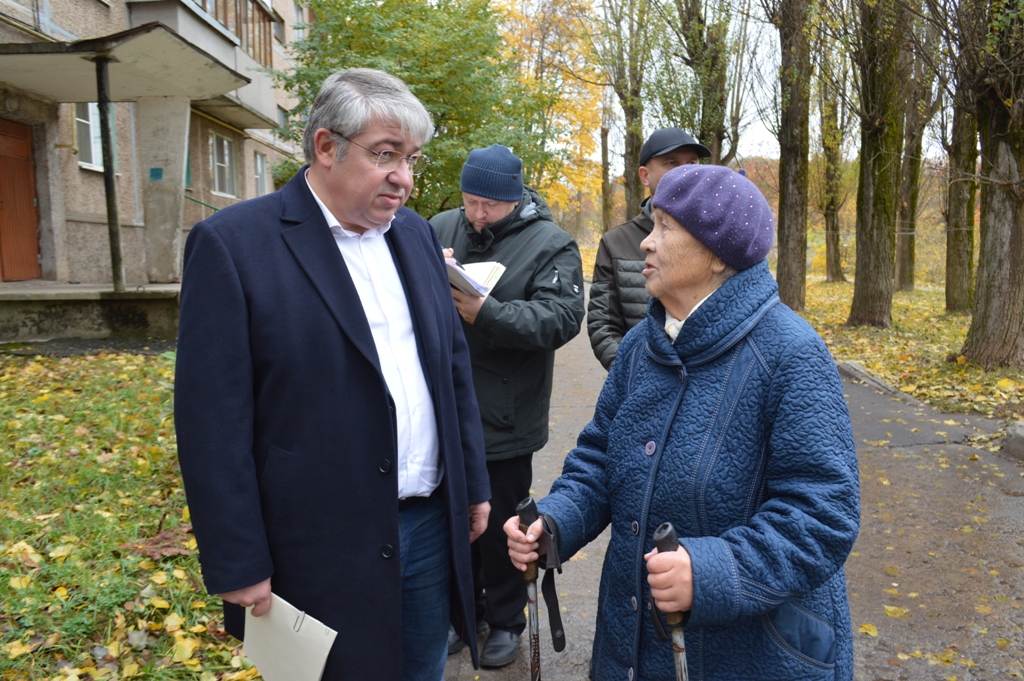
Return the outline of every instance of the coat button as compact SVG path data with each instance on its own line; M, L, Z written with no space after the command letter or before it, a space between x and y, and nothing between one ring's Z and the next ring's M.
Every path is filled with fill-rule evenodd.
M394 556L394 550L393 546L389 544L385 544L381 550L381 554L384 558L389 559Z
M638 604L637 600L635 596L633 596L632 598L631 596L631 605L633 610L637 612Z
M506 378L502 378L502 384L506 384L508 383L508 379Z
M649 456L654 454L656 449L656 443L653 441L649 441L645 446L645 453Z
M639 525L637 521L633 521L631 524L631 530L633 534L634 535L638 535L639 531Z
M631 666L628 671L628 681L633 681L634 675L633 669Z
M392 467L392 463L387 459L382 459L379 464L379 469L381 473L387 473L391 471Z

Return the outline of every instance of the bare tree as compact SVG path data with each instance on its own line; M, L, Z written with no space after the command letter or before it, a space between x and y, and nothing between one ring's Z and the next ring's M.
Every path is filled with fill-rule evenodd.
M735 158L740 134L746 75L746 58L750 50L750 0L743 0L738 12L732 6L730 0L674 0L674 11L662 14L677 42L669 48L670 55L682 62L692 74L696 97L691 99L697 138L712 151L711 163L727 165Z
M810 0L761 0L762 7L771 23L780 31L781 63L779 71L781 101L780 122L778 138L780 147L777 243L778 256L777 277L780 299L794 310L803 310L805 306L807 242L808 172L810 88L812 77L810 34L812 10Z
M951 128L948 141L944 139L943 144L948 154L947 177L947 194L945 215L946 227L945 298L947 312L970 312L974 304L974 242L976 197L977 191L976 173L978 153L978 131L976 121L972 113L974 100L962 101L964 97L969 97L969 91L963 91L956 85L962 96L953 99Z
M845 100L849 82L849 61L839 42L827 30L819 30L817 50L818 98L822 152L822 167L821 190L818 194L818 207L824 218L826 248L826 281L831 282L846 282L842 266L840 212L848 197L843 181L844 173L843 151L846 133L850 126L851 109Z
M942 105L942 88L936 86L941 72L931 66L937 62L937 37L928 23L921 20L914 22L915 40L906 43L904 50L904 72L910 74L906 92L904 127L904 147L897 213L896 266L895 289L905 291L914 290L915 284L916 233L924 136L928 125Z
M613 192L614 188L610 176L610 161L609 134L615 118L613 105L610 97L610 93L607 88L602 98L601 139L601 149L602 159L601 163L602 173L602 232L606 232L615 226L612 213L613 199Z
M857 268L852 306L847 324L891 327L891 318L895 257L896 212L903 137L903 75L900 68L900 51L906 37L906 13L898 0L856 0L857 29L854 56L859 76L861 133L860 168L857 201Z

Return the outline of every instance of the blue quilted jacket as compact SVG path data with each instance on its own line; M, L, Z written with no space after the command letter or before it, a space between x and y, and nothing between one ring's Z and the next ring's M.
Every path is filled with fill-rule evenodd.
M853 679L852 632L843 566L859 527L859 482L850 420L837 370L823 341L806 322L778 301L777 288L765 262L732 276L687 319L674 345L664 331L665 308L652 299L647 319L624 337L592 418L539 509L557 525L559 556L564 562L611 525L612 536L603 567L593 659L595 681L671 681L675 678L671 644L656 638L648 605L647 571L642 556L653 548L652 532L664 521L672 522L692 559L695 595L685 628L689 674L693 681L807 681Z

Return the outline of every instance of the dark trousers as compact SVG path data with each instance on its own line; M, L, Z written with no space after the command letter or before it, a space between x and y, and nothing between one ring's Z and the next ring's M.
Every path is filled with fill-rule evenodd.
M532 479L532 454L509 459L487 462L492 495L488 528L472 545L472 559L476 597L477 623L486 622L493 629L501 629L521 634L525 628L526 585L522 572L516 569L509 559L507 537L501 527L515 512L516 506L528 496Z

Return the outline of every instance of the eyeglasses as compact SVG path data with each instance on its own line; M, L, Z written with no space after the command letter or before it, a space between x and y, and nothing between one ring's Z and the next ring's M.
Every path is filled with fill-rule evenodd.
M331 130L332 133L369 152L376 157L376 168L390 172L396 170L400 167L402 161L405 161L413 175L420 175L431 162L430 158L421 154L416 154L408 156L403 156L398 152L393 150L375 151L364 146L336 131Z

